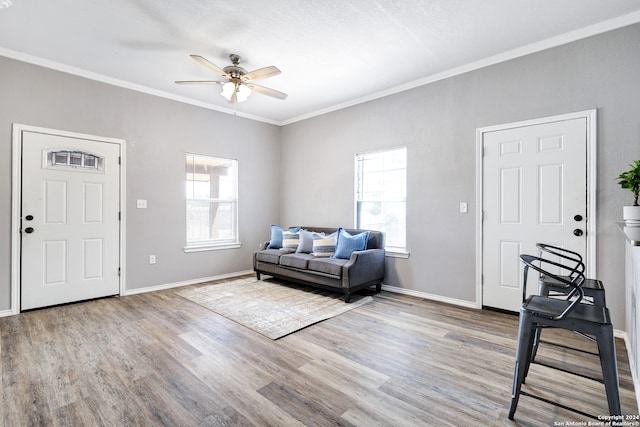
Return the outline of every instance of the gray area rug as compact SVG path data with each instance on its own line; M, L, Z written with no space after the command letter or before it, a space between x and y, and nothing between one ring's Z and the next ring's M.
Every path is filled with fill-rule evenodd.
M247 278L225 283L211 285L175 292L179 295L274 340L304 328L361 306L373 300L371 296L352 295L350 303L344 303L341 294L307 287L288 284L284 285L272 280L266 281L259 281L254 278Z

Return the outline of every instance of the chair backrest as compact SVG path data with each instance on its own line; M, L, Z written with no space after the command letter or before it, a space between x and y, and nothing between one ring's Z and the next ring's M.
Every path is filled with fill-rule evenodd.
M573 267L564 265L551 260L536 256L523 254L519 257L525 265L524 270L524 290L526 288L528 269L531 268L546 276L558 281L573 289L565 296L565 300L570 302L564 310L551 318L556 320L564 318L581 301L584 296L584 292L582 286L585 280L584 273L578 269L577 265ZM570 277L577 275L577 279L570 280L563 276L551 272L547 269L554 267L566 271Z
M541 256L543 251L544 252L554 255L558 257L572 262L576 264L577 269L576 270L584 273L586 269L582 256L578 253L567 249L543 243L536 243L536 247L541 251ZM575 281L579 276L576 274L570 276Z

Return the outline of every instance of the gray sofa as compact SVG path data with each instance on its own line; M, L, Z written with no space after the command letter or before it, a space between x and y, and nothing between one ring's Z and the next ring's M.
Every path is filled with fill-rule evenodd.
M259 281L262 273L279 279L335 291L344 294L345 302L349 302L352 293L375 285L376 292L380 292L384 277L385 265L384 232L369 230L345 229L349 234L354 235L365 231L369 231L366 250L352 252L350 259L342 259L326 257L320 258L308 253L290 253L277 249L267 249L268 242L263 243L260 250L254 252L253 267ZM338 228L314 227L303 226L304 230L328 234L335 232Z

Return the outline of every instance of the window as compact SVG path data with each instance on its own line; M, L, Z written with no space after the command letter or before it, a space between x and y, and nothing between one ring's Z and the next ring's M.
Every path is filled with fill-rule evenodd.
M238 247L237 206L237 160L187 154L186 159L186 252L194 251L233 247Z
M406 254L406 146L387 150L360 154L356 155L356 228L379 230L385 232L385 245L388 252Z
M61 168L78 170L82 169L82 172L103 172L103 158L92 154L78 151L60 150L51 150L46 153L46 168Z

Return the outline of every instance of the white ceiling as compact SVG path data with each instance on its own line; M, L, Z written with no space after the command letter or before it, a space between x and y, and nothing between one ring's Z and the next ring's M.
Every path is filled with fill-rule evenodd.
M12 6L0 10L0 55L9 57L226 112L234 110L219 94L220 86L177 86L174 80L217 80L215 73L188 57L191 53L202 55L220 67L229 65L228 53L236 53L244 57L241 65L249 71L271 65L277 66L283 73L258 83L289 94L285 101L253 93L248 101L236 105L237 114L276 124L284 124L409 88L455 74L640 21L640 1L634 0L216 0L12 0Z

